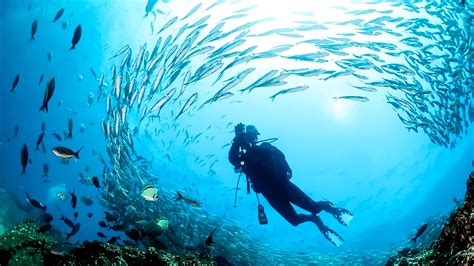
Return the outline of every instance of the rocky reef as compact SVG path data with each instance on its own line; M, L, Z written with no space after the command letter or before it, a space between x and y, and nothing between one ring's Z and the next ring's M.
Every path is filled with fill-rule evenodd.
M181 254L176 254L163 250L158 250L152 247L142 251L135 247L122 247L101 242L85 242L81 245L77 245L61 241L54 231L46 233L41 233L36 223L32 221L27 221L11 227L0 239L0 265L170 265L229 265L224 258L212 258L206 255L204 257L196 252L188 251Z
M450 216L447 220L438 239L427 248L421 249L415 249L405 248L398 252L398 254L389 258L386 265L407 265L411 264L422 265L474 265L474 172L471 173L467 181L467 189L464 201Z

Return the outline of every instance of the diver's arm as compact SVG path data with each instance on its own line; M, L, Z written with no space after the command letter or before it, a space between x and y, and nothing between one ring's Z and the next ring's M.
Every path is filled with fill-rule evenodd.
M232 144L230 148L228 156L229 160L230 163L235 167L239 167L241 159L239 155L240 140L236 137L232 142Z

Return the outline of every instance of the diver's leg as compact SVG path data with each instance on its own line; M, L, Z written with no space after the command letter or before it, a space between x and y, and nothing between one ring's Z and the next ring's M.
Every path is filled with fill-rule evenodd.
M303 209L312 213L313 214L317 214L323 210L330 213L334 208L332 204L328 201L324 201L316 202L307 195L298 187L290 181L287 185L288 190L287 191L290 202Z
M278 197L271 197L271 195L267 195L263 194L272 207L283 217L294 226L298 225L305 222L313 222L318 228L325 237L327 239L336 246L341 245L344 240L334 231L328 227L324 225L322 221L318 215L297 214L290 202L287 199Z
M307 222L313 222L314 218L310 215L302 214L297 214L295 210L288 200L281 198L272 197L264 194L265 197L271 206L284 218L290 223L294 226L296 226L302 223Z
M327 201L319 201L317 202L313 200L308 196L299 188L293 183L289 182L287 186L288 191L288 195L290 202L303 209L312 213L313 214L317 214L323 210L331 214L343 225L348 226L348 224L352 218L352 213L345 209L341 208L336 208L331 202Z

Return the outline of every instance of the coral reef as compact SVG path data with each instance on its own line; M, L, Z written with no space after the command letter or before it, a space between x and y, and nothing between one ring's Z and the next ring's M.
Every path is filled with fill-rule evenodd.
M40 233L37 224L32 221L27 221L10 228L0 239L0 265L170 265L228 265L225 259L221 258L214 259L209 256L201 256L196 252L188 251L182 254L176 254L162 250L158 250L152 247L148 248L146 251L142 251L135 247L121 247L101 242L85 242L81 245L76 245L68 243L64 243L59 237L54 237L54 231L46 234Z
M463 204L459 206L457 210L450 215L437 241L433 242L431 246L427 248L418 250L414 249L406 248L398 252L398 254L389 258L386 265L406 265L410 264L449 265L474 265L474 176L472 171L467 181L467 189L465 198Z

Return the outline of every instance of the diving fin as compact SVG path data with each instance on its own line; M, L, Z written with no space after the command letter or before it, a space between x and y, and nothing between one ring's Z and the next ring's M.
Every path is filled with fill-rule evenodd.
M323 234L326 238L327 239L337 247L339 247L344 241L345 240L334 231L328 228L323 232Z
M349 226L349 224L353 217L352 213L345 209L341 208L336 208L337 210L337 214L334 215L335 219L340 223L345 226Z

